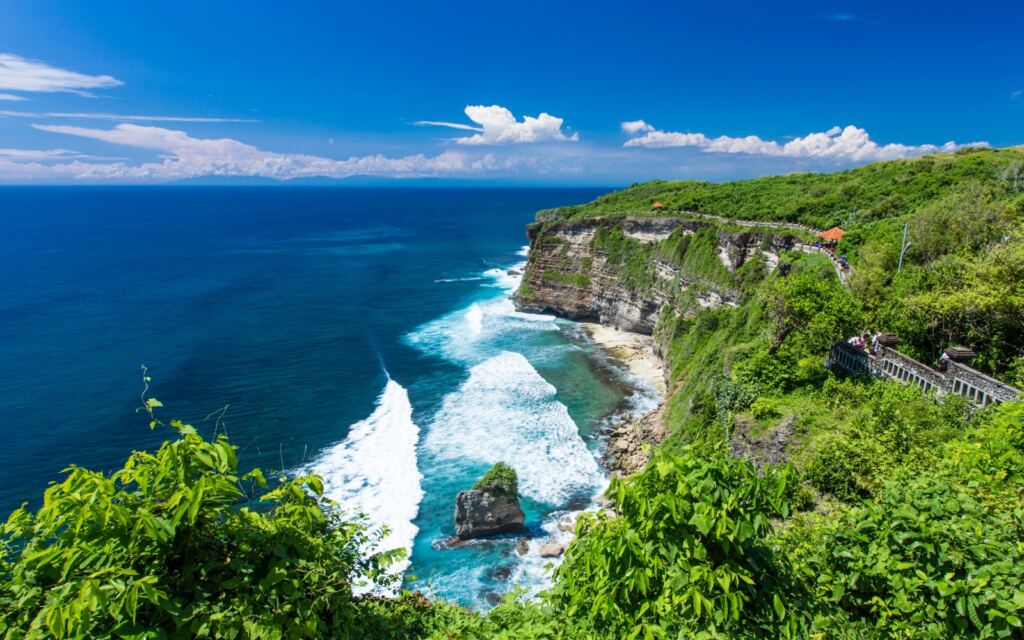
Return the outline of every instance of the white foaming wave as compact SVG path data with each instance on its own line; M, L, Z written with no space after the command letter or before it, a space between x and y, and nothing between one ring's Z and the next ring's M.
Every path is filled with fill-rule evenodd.
M370 416L352 425L345 440L325 452L306 470L323 476L325 483L325 494L347 511L365 513L372 527L386 526L390 532L380 542L378 549L382 551L400 548L410 550L418 529L413 523L423 496L421 485L422 476L417 467L416 450L420 428L412 421L412 408L406 389L389 378ZM397 573L404 572L410 563L408 557L392 568Z
M444 283L463 282L478 281L484 278L481 276L473 276L471 277L445 278L434 279L434 283Z
M527 262L523 261L515 264L508 268L494 268L486 270L482 275L493 280L492 286L494 286L513 292L518 288L522 280L522 274L526 267ZM517 273L519 275L514 275L509 272Z
M470 330L473 335L480 335L483 330L483 321L484 313L479 304L474 303L465 314L465 318Z
M446 396L433 420L424 444L427 451L439 460L462 459L480 461L488 464L503 461L513 466L518 473L521 494L548 505L563 505L574 498L592 495L605 482L594 456L580 437L576 426L564 404L557 400L555 388L545 381L522 354L505 351L473 367L468 378L458 390Z
M519 249L516 253L517 256L526 257L528 256L530 247L529 245L525 245Z
M467 363L477 363L496 352L493 344L500 342L502 338L520 331L558 331L554 316L519 312L509 297L503 296L478 302L425 323L404 337L406 343L423 352L440 355L454 362Z

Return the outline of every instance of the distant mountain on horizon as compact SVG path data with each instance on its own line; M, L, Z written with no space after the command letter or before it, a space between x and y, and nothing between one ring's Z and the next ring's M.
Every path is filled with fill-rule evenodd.
M441 188L456 187L561 188L573 189L582 188L599 188L612 190L621 188L625 185L586 185L540 184L533 182L515 182L503 181L499 182L484 180L429 177L417 178L396 178L358 175L344 178L333 178L320 176L285 180L256 176L204 176L161 183L165 185L182 186L306 186L345 187L436 187Z

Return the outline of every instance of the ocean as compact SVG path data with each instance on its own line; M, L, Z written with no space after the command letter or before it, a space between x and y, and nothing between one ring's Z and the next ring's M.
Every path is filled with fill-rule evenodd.
M312 471L324 475L329 496L390 530L386 545L412 547L404 566L409 586L470 606L486 607L513 588L540 589L551 573L535 550L543 540L564 535L556 526L564 514L586 508L608 480L599 462L601 426L619 411L651 404L650 391L601 354L575 324L542 315L517 313L509 300L525 257L525 228L537 209L592 200L605 189L193 187L13 187L0 189L0 428L5 445L0 452L0 506L5 514L24 502L38 507L44 488L71 464L107 471L117 468L131 450L155 448L169 433L151 430L138 411L143 363L153 378L151 394L165 403L164 417L188 421L209 437L219 428L238 446L242 466L289 472ZM530 537L531 552L516 554L517 537L449 549L455 495L500 459L517 468Z

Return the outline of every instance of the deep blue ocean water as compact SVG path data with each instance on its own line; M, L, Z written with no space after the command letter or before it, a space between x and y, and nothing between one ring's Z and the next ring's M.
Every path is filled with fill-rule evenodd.
M166 418L179 417L211 436L222 408L223 424L246 467L324 473L331 496L394 530L387 542L413 546L408 570L418 588L468 604L484 605L512 587L543 584L545 561L514 553L515 539L448 550L442 543L452 532L453 497L498 459L518 469L534 547L551 534L562 511L583 508L606 481L596 457L595 430L635 390L631 381L598 355L573 324L514 311L508 298L517 280L506 271L523 261L524 229L537 209L591 200L600 189L350 189L279 187L0 188L0 435L5 445L0 451L0 508L6 513L24 501L37 506L46 484L72 463L102 470L115 469L132 449L154 448L168 434L151 431L138 413L142 365L147 365Z

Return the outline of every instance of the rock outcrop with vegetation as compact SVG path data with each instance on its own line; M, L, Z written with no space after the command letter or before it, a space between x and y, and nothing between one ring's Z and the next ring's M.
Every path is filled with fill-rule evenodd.
M460 492L457 496L454 516L457 539L466 540L522 530L526 518L518 500L518 479L515 470L503 462L498 462L475 483L472 489Z

